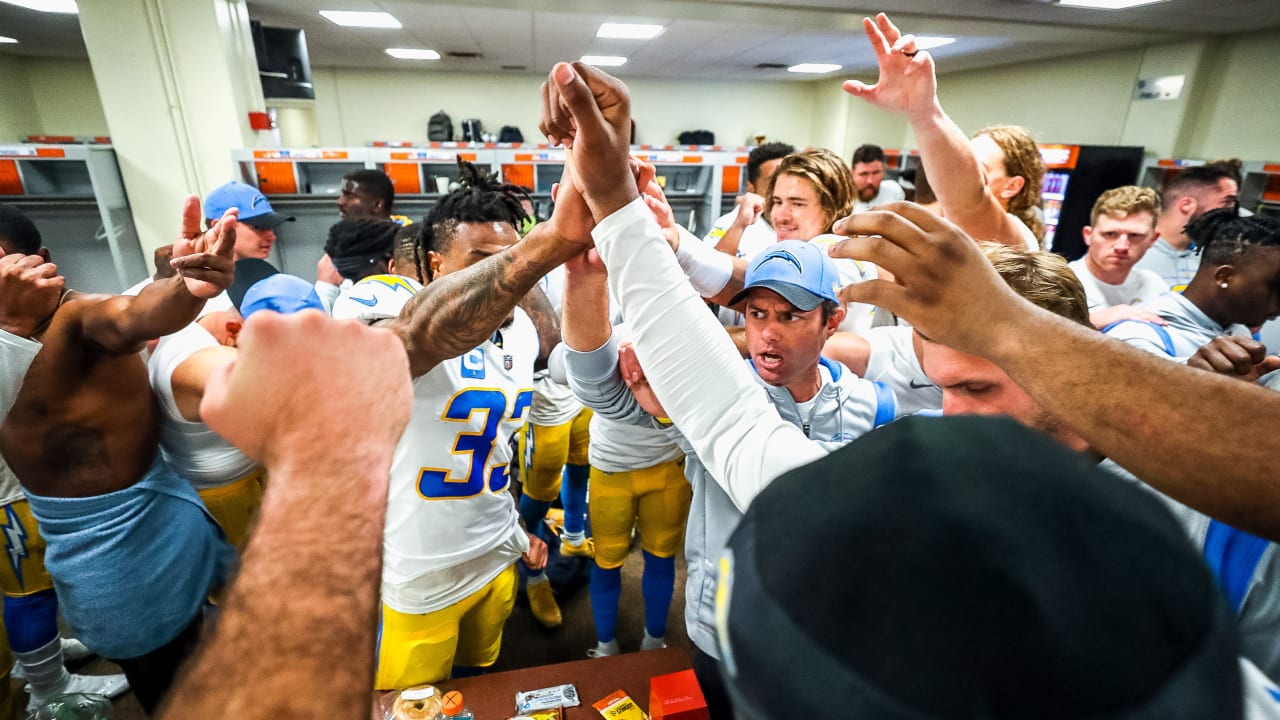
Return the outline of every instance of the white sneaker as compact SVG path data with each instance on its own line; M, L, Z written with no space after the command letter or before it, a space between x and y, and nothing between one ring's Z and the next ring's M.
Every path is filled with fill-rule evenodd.
M666 648L665 638L661 637L656 638L651 636L646 632L642 641L640 649L643 651Z
M78 661L95 655L90 649L77 639L63 637L61 641L61 645L64 663ZM23 666L15 661L11 674L12 679L21 681L26 680L25 672Z
M120 696L129 690L129 684L124 674L100 675L88 675L70 674L64 688L48 697L38 700L34 695L30 695L27 706L28 714L36 712L39 708L58 696L68 694L93 694L113 698ZM31 685L25 686L26 692L31 693Z
M596 647L587 651L588 658L596 658L614 656L620 654L620 649L616 639L606 643L598 643Z

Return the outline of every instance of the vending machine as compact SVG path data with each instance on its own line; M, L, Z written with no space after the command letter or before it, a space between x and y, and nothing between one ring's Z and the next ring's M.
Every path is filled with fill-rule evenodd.
M1085 250L1082 234L1083 228L1088 225L1090 212L1095 201L1106 190L1135 183L1143 162L1143 148L1135 146L1109 146L1042 144L1040 149L1045 168L1042 189L1045 231L1044 248L1073 260L1083 255Z

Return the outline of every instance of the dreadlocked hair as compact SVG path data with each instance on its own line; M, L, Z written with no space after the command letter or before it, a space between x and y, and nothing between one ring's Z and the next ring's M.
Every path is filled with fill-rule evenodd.
M1258 215L1242 217L1235 208L1221 208L1206 213L1186 225L1185 232L1201 250L1201 265L1208 263L1214 265L1228 264L1237 256L1255 247L1280 247L1280 221L1267 216Z
M520 201L530 199L528 191L521 186L502 182L497 174L488 172L459 158L460 187L447 194L424 217L415 248L415 261L420 277L431 280L429 263L425 262L430 251L441 253L446 251L458 224L477 222L505 222L518 230L527 217Z

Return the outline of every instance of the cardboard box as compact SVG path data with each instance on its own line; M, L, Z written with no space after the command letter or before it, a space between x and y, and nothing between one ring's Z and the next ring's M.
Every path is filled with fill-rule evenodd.
M708 720L709 715L706 703L693 669L651 678L649 715L654 719L673 720Z

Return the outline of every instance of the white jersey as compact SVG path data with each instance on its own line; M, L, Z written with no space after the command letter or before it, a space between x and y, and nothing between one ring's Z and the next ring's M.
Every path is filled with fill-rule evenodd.
M148 362L150 381L161 412L161 434L160 449L164 458L177 475L188 481L198 490L220 487L240 479L255 469L255 463L238 449L211 430L205 423L185 420L177 406L172 387L172 376L177 368L197 352L218 346L216 339L200 325L193 323L178 332L161 338Z
M942 405L942 390L925 374L914 348L913 337L914 329L906 326L885 326L872 328L863 333L870 347L865 379L883 383L892 389L897 399L897 417L911 415L924 410L939 410Z
M1123 282L1119 284L1111 284L1098 279L1087 267L1086 255L1068 264L1083 285L1090 312L1120 305L1134 305L1151 300L1165 292L1167 287L1163 279L1157 273L1134 267Z
M462 356L446 360L413 382L414 406L410 422L394 453L384 541L383 602L399 612L422 614L447 607L473 593L512 564L529 547L508 488L509 440L526 422L533 397L533 364L540 347L532 321L517 307L513 322L474 350Z

